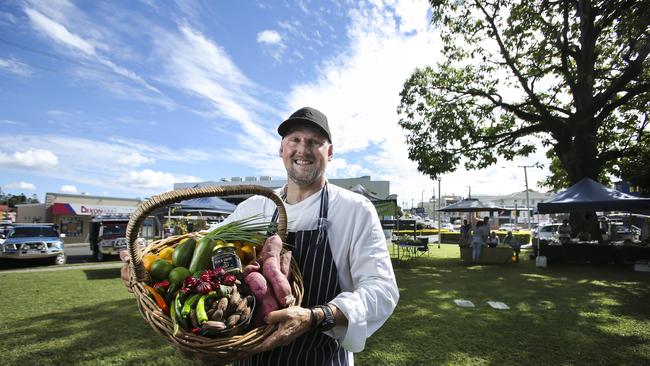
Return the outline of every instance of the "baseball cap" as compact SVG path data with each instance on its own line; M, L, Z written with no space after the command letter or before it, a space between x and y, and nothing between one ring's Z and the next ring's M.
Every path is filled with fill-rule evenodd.
M305 124L314 126L320 129L327 137L330 143L332 142L331 134L329 128L327 118L323 113L312 107L303 107L294 112L288 119L284 121L278 126L277 130L280 136L284 137L285 135L289 133L292 127L299 124Z

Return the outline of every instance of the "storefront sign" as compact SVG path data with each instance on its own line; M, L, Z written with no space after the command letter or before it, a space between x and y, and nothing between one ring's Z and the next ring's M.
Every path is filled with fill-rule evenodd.
M85 215L89 216L112 215L127 215L133 213L136 207L120 206L97 205L87 204L56 203L55 203L52 208L52 213L55 215Z

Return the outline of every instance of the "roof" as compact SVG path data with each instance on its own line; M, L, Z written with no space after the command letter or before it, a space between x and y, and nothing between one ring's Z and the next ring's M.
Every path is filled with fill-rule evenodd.
M369 199L370 201L374 201L381 200L381 198L380 198L368 190L362 185L361 184L357 184L357 185L349 189L351 191L362 195Z
M468 198L450 205L443 207L437 211L452 212L472 212L495 211L504 210L504 208L496 205L494 202L484 202L474 198Z
M646 210L650 209L650 198L641 198L626 194L616 190L608 188L597 182L587 177L581 180L572 186L554 196L547 201L537 204L538 213L553 213L579 211L623 211Z

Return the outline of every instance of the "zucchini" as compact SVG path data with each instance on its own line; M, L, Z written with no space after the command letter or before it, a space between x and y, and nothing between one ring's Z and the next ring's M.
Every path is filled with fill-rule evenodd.
M192 260L196 245L196 240L193 238L187 238L180 243L175 249L172 255L172 264L176 267L183 267L188 268Z
M214 240L208 237L202 237L198 242L194 251L191 262L189 268L189 272L193 273L207 269L211 266L211 260L214 248Z

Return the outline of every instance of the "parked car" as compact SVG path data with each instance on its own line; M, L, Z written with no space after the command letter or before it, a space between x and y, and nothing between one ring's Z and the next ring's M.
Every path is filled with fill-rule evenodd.
M456 231L453 224L449 223L441 223L441 230L454 231Z
M510 223L503 223L499 228L500 231L518 231L519 229L516 224Z
M532 240L533 256L537 254L540 243L559 243L557 236L557 231L561 223L548 223L546 224L541 224L534 230L532 230Z
M64 249L64 234L60 234L53 224L17 224L9 230L6 240L1 244L0 258L15 259L36 259L49 258L53 264L60 265L65 264L66 260Z
M430 218L425 218L423 221L425 228L433 228L434 226L434 221Z

